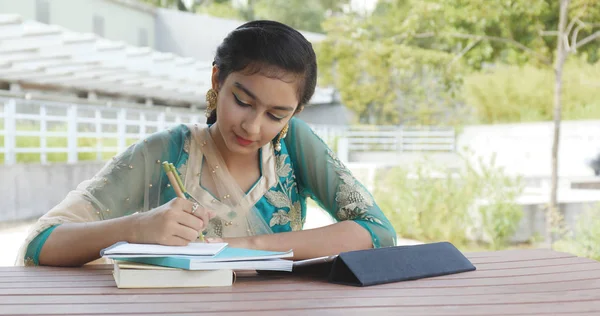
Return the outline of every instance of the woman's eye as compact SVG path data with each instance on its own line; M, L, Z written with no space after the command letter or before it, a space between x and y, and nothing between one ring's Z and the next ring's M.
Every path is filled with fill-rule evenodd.
M272 119L276 121L280 121L284 118L281 117L278 117L270 113L268 113L268 116Z
M243 102L239 99L235 93L233 95L236 103L240 106L244 107L248 107L252 105Z

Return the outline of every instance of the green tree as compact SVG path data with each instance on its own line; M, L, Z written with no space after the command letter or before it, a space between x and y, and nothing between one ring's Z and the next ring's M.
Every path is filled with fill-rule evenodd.
M541 68L530 65L496 65L493 69L471 73L465 77L463 88L461 92L466 102L477 117L478 122L484 124L542 121L549 121L553 120L554 76L553 68L545 67ZM591 65L586 62L585 57L580 58L572 58L565 64L562 118L569 120L600 119L600 62Z
M195 7L195 12L209 15L222 18L235 19L242 20L246 20L246 12L241 8L234 7L230 0L222 0L220 1L211 1Z
M386 21L402 19L402 10L385 10L386 14L392 15L387 19L376 18L377 13L367 18L349 15L334 17L323 24L328 37L317 46L321 79L321 84L332 84L338 88L343 103L356 113L361 123L376 124L423 124L454 123L450 114L459 111L459 105L455 100L455 94L460 84L464 68L455 56L441 50L434 50L406 44L401 40L389 33L391 25L386 25Z
M598 45L587 45L600 37L600 2L593 0L510 0L504 1L470 0L381 0L373 15L366 19L354 18L348 21L337 18L329 23L328 36L321 49L321 68L333 73L323 76L324 82L336 84L345 104L362 103L351 106L361 117L373 115L372 100L379 100L378 89L362 89L365 81L372 86L383 87L397 93L403 89L398 85L388 86L390 82L385 75L371 76L368 71L375 66L367 61L369 53L362 50L396 51L402 48L414 55L412 62L424 62L417 67L430 67L434 74L433 78L444 78L443 82L461 82L438 66L453 55L452 63L457 63L457 58L472 70L477 70L487 63L529 64L552 69L554 73L554 136L552 152L552 185L547 219L556 218L557 165L563 90L562 77L565 63L569 55L583 52L590 62L598 60ZM404 64L405 68L398 69L385 61L376 65L378 71L386 71L390 77L414 70L415 64ZM431 67L431 60L419 58L425 49L435 52L437 67ZM344 21L352 27L342 32L336 31ZM356 90L361 91L360 101L352 101ZM423 99L409 91L409 95L422 104ZM381 107L390 106L389 99L383 99ZM353 59L351 70L345 69ZM397 100L396 95L392 94L391 100ZM550 234L546 241L553 241ZM344 47L356 48L350 50Z
M351 0L249 0L234 3L232 0L193 0L190 5L186 5L186 1L180 0L141 0L144 2L158 7L171 8L176 8L182 11L187 11L207 14L218 17L246 20L264 19L275 20L289 25L300 30L316 32L323 32L322 24L327 17L339 15L347 11Z
M159 7L168 8L175 8L181 11L190 11L196 4L197 3L202 1L194 1L192 5L192 8L189 8L183 0L141 0L142 2Z
M320 0L304 0L300 1L296 0L258 0L254 6L255 18L260 19L271 19L280 21L298 29L315 32L322 32L321 24L326 17L326 9Z
M322 23L328 16L335 15L342 13L349 3L349 0L253 0L247 0L245 6L242 6L238 9L246 20L265 19L276 20L303 31L322 32Z

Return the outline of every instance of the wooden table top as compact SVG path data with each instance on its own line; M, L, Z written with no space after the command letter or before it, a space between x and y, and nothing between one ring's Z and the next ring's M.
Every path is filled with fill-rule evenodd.
M478 269L475 271L439 277L360 288L333 284L313 278L250 275L240 276L232 287L149 289L117 289L112 276L112 266L103 265L80 268L23 267L0 267L0 315L13 314L36 314L86 315L93 314L139 315L165 314L170 315L210 314L221 315L357 315L596 315L600 315L600 262L550 250L540 249L469 253L465 254Z

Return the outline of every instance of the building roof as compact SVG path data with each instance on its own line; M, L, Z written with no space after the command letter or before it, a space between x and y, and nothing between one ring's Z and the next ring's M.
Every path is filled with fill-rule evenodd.
M12 14L0 14L0 81L75 91L85 91L103 94L148 99L153 99L157 103L167 104L171 103L204 104L206 91L210 88L211 60L200 60L157 51L146 47L137 47L121 42L113 41L88 33L78 33L56 25L50 25L28 20L23 20L20 16ZM329 103L331 99L331 89L318 89L311 103Z
M58 26L22 20L20 16L8 14L0 14L0 80L14 82L123 95L197 103L202 102L209 83L207 73L212 65L208 62L203 62L190 58L184 58L168 53L161 53L148 48L135 47L121 42L110 41L92 34L74 32Z

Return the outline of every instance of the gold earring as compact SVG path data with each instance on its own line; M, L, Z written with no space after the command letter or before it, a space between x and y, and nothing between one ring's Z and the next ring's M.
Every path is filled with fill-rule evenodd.
M288 128L288 124L286 124L279 134L279 135L275 144L275 150L279 152L280 150L281 152L281 141L287 136Z
M206 95L206 99L207 105L205 113L206 117L210 117L211 113L215 110L216 110L217 99L218 93L212 88L207 91Z

